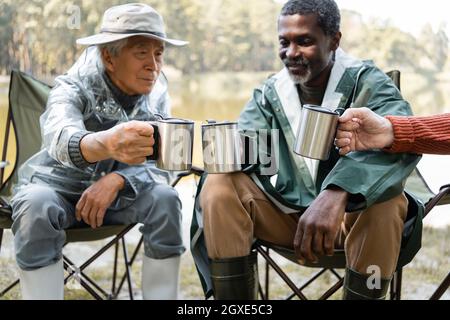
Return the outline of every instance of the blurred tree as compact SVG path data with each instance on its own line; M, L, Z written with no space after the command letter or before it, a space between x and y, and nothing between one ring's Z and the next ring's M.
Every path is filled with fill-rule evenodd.
M0 74L5 74L6 72L5 66L9 66L13 63L12 52L11 48L13 44L12 42L13 40L12 36L13 32L13 26L12 22L14 18L15 11L13 5L10 1L4 1L0 3Z
M400 68L404 71L408 71L420 73L435 74L442 71L446 64L449 45L448 39L443 26L435 33L430 26L425 26L420 36L416 38L412 35L393 26L390 21L374 20L367 23L363 21L360 14L352 11L343 11L343 23L342 27L343 33L342 47L357 57L374 60L382 69L396 68Z
M196 0L182 0L178 1L164 1L156 3L155 6L165 18L169 34L175 37L186 39L190 42L189 46L181 51L167 51L166 62L175 66L185 73L193 73L212 71L273 70L276 65L275 46L277 42L276 33L276 20L279 10L279 5L270 0L251 0L247 1L231 0L212 0L208 1Z
M155 0L151 4L164 15L167 27L167 32L170 37L189 40L190 45L180 50L167 50L166 63L180 70L186 74L196 74L219 71L270 71L279 69L282 65L277 57L277 18L281 4L271 0L181 0L159 1ZM62 2L58 0L1 0L0 5L0 72L5 74L12 68L18 68L32 73L39 77L50 77L65 72L73 63L83 48L74 44L77 38L98 32L103 13L108 7L128 1L110 0L70 0ZM342 14L343 48L358 57L372 59L382 68L400 68L404 71L418 72L431 80L446 67L448 52L448 38L442 26L436 33L428 26L418 38L395 27L388 21L374 20L365 22L358 13L343 10ZM73 14L69 9L74 7L79 9L80 26L71 26L69 22Z

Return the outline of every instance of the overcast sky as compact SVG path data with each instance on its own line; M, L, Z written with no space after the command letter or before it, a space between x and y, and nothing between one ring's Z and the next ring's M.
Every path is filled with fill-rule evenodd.
M430 23L435 30L439 27L440 23L445 23L447 34L450 38L450 3L446 0L378 0L374 1L360 0L336 0L340 9L354 10L362 14L364 19L372 17L385 19L389 19L397 26L403 30L416 35L426 23ZM284 0L274 0L278 2L287 2Z

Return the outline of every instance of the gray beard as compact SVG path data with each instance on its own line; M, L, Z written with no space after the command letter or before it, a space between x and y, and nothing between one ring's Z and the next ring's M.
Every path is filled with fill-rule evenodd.
M311 73L309 69L308 70L305 76L300 76L292 74L288 68L288 73L290 78L294 83L294 84L298 85L300 84L304 85L306 82L310 80Z

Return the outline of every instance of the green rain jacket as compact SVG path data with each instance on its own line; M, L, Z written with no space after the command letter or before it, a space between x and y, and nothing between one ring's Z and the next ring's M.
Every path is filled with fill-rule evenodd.
M239 129L248 132L271 132L272 147L260 147L259 159L274 159L265 165L260 162L244 170L275 205L286 214L302 212L312 203L321 191L336 185L350 194L346 212L355 212L363 210L371 205L389 200L403 192L406 180L419 161L421 156L410 154L391 154L380 151L360 152L353 152L341 158L337 151L333 150L329 160L320 162L300 157L293 152L295 137L300 121L301 113L301 104L296 87L289 77L287 70L282 71L268 79L261 88L254 90L253 97L244 108L239 119ZM338 49L336 53L336 60L329 79L322 105L332 110L365 106L381 115L412 115L411 108L403 98L391 79L371 62L356 60ZM204 290L207 297L211 294L211 286L209 274L209 264L202 232L203 228L201 210L198 199L204 176L197 193L191 230L191 249ZM418 206L409 206L416 209L408 213L408 222L405 229L399 266L408 263L420 249L422 206L418 200ZM410 202L416 199L409 197Z

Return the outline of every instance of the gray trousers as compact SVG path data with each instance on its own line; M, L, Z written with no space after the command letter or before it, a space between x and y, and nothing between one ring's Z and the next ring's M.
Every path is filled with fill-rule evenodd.
M62 249L66 239L65 229L77 227L90 227L83 222L78 222L75 217L75 207L77 200L69 200L46 185L28 184L20 189L18 193L12 198L14 243L17 263L22 270L32 270L53 264L62 258ZM163 259L173 256L181 255L185 250L182 239L182 230L181 203L176 190L168 185L160 184L154 184L150 189L141 193L132 205L120 210L107 210L104 220L104 225L130 224L138 222L143 224L140 229L143 235L145 255L150 258L157 259Z

